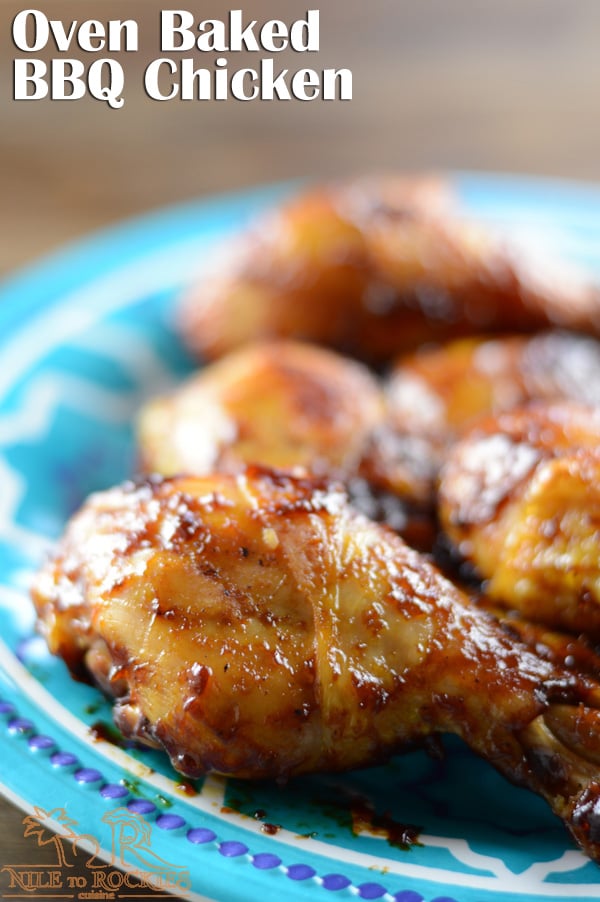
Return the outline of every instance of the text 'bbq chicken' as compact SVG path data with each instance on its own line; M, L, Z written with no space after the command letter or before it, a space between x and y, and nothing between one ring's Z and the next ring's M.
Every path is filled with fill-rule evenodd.
M568 402L549 404L540 402L482 420L452 449L440 475L440 521L461 556L473 563L485 583L486 593L500 603L515 608L530 619L600 639L600 409Z
M295 338L325 345L379 365L422 344L475 333L534 331L551 325L596 333L600 332L600 291L585 276L558 262L552 253L539 254L468 219L449 182L439 178L392 177L365 178L308 190L289 200L228 246L185 298L180 313L181 335L194 352L210 360L246 343L267 338Z
M508 637L493 619L467 604L465 597L393 532L368 520L349 506L343 493L326 482L252 468L242 473L145 481L94 495L70 523L54 557L38 575L32 595L50 648L77 670L86 669L104 689L115 696L115 720L126 735L166 748L177 770L192 777L212 771L249 778L283 778L318 770L343 770L379 761L434 733L455 732L510 779L543 795L589 855L600 859L600 686L551 665Z

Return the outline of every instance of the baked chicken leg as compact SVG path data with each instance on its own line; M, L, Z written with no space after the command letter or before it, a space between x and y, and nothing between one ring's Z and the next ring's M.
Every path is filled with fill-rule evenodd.
M372 432L383 423L385 416L383 392L376 378L361 364L325 349L290 341L271 341L247 346L202 369L170 394L150 401L142 410L138 419L140 461L145 471L171 475L186 472L201 475L216 469L234 471L245 463L258 463L279 468L304 467L318 474L345 476L356 473L367 450Z
M441 449L462 434L479 417L499 413L534 400L553 401L570 400L592 405L600 403L600 342L592 337L554 330L530 336L471 337L447 343L437 348L427 348L401 358L390 372L386 385L389 416L398 429L428 439Z
M412 351L421 343L488 331L531 331L553 325L596 332L600 331L600 290L547 254L537 255L467 219L448 183L441 179L391 177L356 180L309 190L290 200L230 245L184 300L181 311L181 332L188 345L203 358L215 358L247 342L268 338L296 338L327 345L373 363L386 362L402 351Z
M600 859L600 688L593 682L554 667L509 638L492 618L469 606L464 596L396 535L352 510L341 491L324 482L253 468L239 474L133 483L93 496L71 522L55 556L38 575L32 594L50 650L63 656L73 669L85 669L115 698L115 720L126 735L166 748L177 770L193 777L210 771L250 778L283 778L310 771L348 769L378 761L433 733L455 732L509 778L542 794L589 855Z
M452 450L441 472L439 500L441 523L461 556L472 562L485 583L487 593L501 604L518 609L526 618L600 639L600 409L567 402L552 404L537 403L481 421Z
M138 419L139 460L143 471L170 476L185 473L201 475L215 471L234 472L251 463L289 470L297 468L344 482L354 501L366 514L389 523L413 545L429 547L433 540L433 470L420 438L391 430L382 386L362 364L329 350L293 341L259 342L233 352L199 371L170 394L151 400L142 410Z
M447 343L437 348L427 348L401 358L392 369L385 383L386 428L369 461L382 460L383 472L389 469L386 460L393 457L387 446L393 442L400 449L419 449L421 472L427 476L416 483L420 505L425 508L428 491L432 508L436 505L437 477L452 445L482 417L500 413L532 401L573 401L589 404L600 403L600 342L592 337L554 330L530 336L517 335L492 338L472 337ZM413 458L400 454L400 458L408 462Z

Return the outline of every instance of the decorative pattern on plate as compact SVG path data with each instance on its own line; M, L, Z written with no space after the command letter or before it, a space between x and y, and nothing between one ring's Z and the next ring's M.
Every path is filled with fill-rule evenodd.
M192 367L168 322L172 299L216 241L287 189L279 188L169 211L93 239L12 281L0 296L0 328L3 365L0 375L0 605L3 627L0 655L0 749L6 793L27 809L67 798L68 813L107 850L111 827L102 819L109 807L121 805L151 822L154 850L191 871L191 895L222 899L313 899L320 889L324 897L436 902L529 899L597 899L600 894L600 870L570 846L564 830L539 799L509 785L457 741L446 741L447 756L441 762L417 751L398 758L386 766L336 777L316 776L294 780L285 788L212 778L189 785L174 774L164 756L126 743L111 728L109 704L91 687L72 682L62 662L52 659L33 631L33 615L26 595L29 575L72 512L89 492L127 477L134 468L130 423L142 399L174 383ZM540 223L575 260L600 269L600 194L568 186L462 176L456 182L472 210L503 227L527 229Z

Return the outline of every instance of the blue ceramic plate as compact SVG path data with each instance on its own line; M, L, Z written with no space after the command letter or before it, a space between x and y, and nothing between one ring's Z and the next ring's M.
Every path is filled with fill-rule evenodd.
M70 515L90 491L114 484L133 472L132 416L143 400L187 375L192 366L171 325L173 302L181 288L203 264L218 241L290 190L288 185L172 209L94 237L6 282L0 296L0 753L1 778L7 796L28 811L31 838L47 842L55 829L59 877L68 888L68 854L86 855L89 878L77 897L119 889L117 866L143 876L152 885L185 897L225 900L381 899L385 902L600 899L600 870L572 846L563 828L539 799L510 785L457 741L446 741L447 757L437 761L418 751L396 759L388 765L343 776L302 778L284 788L212 778L192 784L181 783L163 755L126 746L112 732L109 706L94 688L72 681L61 661L51 659L35 633L27 589L31 574ZM460 175L455 181L467 207L480 217L525 236L540 232L569 258L600 273L600 192L583 186L499 177ZM75 853L60 838L75 839Z

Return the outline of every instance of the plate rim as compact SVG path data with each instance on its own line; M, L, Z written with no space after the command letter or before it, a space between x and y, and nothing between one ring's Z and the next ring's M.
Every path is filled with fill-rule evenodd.
M274 201L298 187L299 181L285 181L217 194L167 206L134 216L94 231L21 267L0 282L0 349L11 340L14 333L31 326L26 320L37 311L55 305L58 298L74 287L93 281L102 267L99 259L99 251L110 254L110 270L118 270L119 262L131 259L129 253L117 254L116 262L112 253L124 239L134 236L136 244L144 244L142 256L148 255L154 245L158 245L172 225L178 226L166 243L176 245L182 224L195 222L198 217L209 220L216 210L234 215L241 205L260 203L263 208L269 205L269 195ZM594 202L600 210L600 185L573 180L505 173L489 173L459 170L444 174L459 186L469 184L476 188L505 186L513 190L524 186L542 192L559 192L563 201L572 199L590 201L590 191ZM10 310L11 306L19 307L18 314ZM49 297L48 283L49 279L53 286ZM499 898L495 892L490 898ZM85 281L80 280L85 271Z

